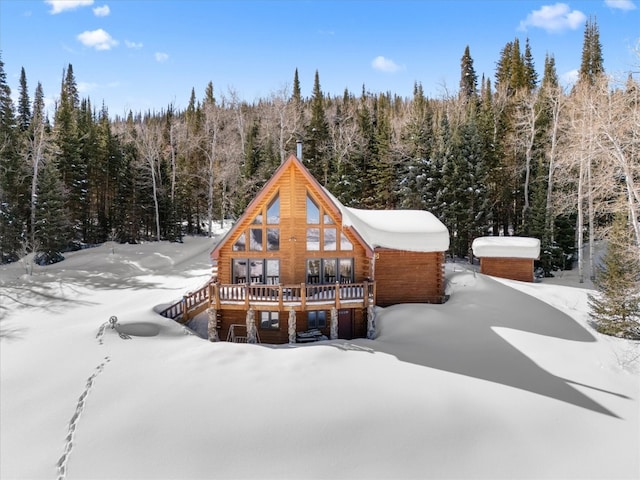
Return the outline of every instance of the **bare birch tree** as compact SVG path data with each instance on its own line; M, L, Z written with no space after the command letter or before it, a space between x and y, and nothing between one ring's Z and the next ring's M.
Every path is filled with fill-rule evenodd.
M135 124L135 130L136 134L134 140L137 149L146 167L151 180L152 191L156 232L156 236L157 242L161 240L159 201L160 178L159 165L160 160L162 139L161 128L158 122L150 118L144 118Z

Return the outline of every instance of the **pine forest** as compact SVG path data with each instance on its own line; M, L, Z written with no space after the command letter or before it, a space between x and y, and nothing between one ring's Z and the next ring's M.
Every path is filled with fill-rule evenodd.
M499 53L492 78L475 72L470 47L461 54L459 91L439 98L427 98L417 81L410 99L387 93L345 91L341 96L327 96L321 89L320 72L314 74L312 96L303 99L296 69L291 86L248 104L233 90L218 92L211 81L203 93L192 90L188 107L181 111L170 104L161 112L131 112L124 118L110 116L107 105L97 105L79 95L71 63L65 69L53 114L45 112L43 85L28 84L24 66L15 105L0 61L0 260L6 264L34 251L39 264L47 264L62 259L64 252L107 241L132 242L155 240L179 241L185 235L207 235L214 222L237 217L286 156L296 151L296 142L303 141L303 164L345 205L364 208L399 209L425 209L435 214L450 230L450 256L469 258L472 239L485 235L523 235L541 238L542 252L538 265L548 274L575 265L582 275L588 261L592 262L587 245L605 236L617 214L627 218L634 245L640 242L640 172L640 87L637 77L613 78L605 72L597 24L589 19L585 28L579 80L567 89L560 85L553 56L548 54L539 74L528 41L510 40Z

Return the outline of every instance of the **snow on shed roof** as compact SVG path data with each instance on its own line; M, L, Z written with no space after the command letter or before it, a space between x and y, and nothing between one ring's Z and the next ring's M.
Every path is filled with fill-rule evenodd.
M528 237L496 236L478 237L472 242L473 255L480 258L483 257L523 258L537 259L540 254L540 240L536 238Z

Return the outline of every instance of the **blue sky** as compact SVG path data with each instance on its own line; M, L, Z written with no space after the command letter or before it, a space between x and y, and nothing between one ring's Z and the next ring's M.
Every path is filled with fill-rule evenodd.
M358 96L364 87L371 92L389 91L402 96L411 96L415 82L421 83L427 95L436 97L457 92L460 75L460 58L468 44L477 74L494 78L495 65L506 42L530 39L536 67L541 77L546 53L555 55L558 74L568 81L579 66L585 22L589 16L597 18L606 68L611 75L624 76L630 71L640 72L640 4L639 0L545 1L418 0L408 1L319 1L228 1L186 0L182 1L92 0L0 0L0 49L10 87L17 98L20 68L25 68L31 99L37 82L41 82L49 103L58 96L63 69L71 63L82 97L89 97L97 108L104 102L112 115L165 108L171 103L185 109L193 87L199 100L203 98L207 83L212 80L216 96L234 91L248 102L290 87L297 67L303 95L310 96L316 69L319 73L323 93L340 96L346 88Z

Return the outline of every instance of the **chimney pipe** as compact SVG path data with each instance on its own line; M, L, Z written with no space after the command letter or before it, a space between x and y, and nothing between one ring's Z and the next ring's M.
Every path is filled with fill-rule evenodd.
M302 161L302 140L300 139L299 138L296 142L296 156L298 159L298 160Z

